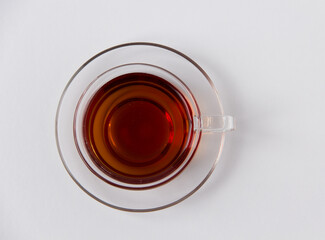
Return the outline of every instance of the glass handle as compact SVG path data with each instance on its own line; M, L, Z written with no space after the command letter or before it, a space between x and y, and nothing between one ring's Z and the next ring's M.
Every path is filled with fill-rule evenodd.
M196 117L194 126L196 130L200 130L204 132L225 132L235 130L235 122L233 117L231 116L202 116L199 118Z

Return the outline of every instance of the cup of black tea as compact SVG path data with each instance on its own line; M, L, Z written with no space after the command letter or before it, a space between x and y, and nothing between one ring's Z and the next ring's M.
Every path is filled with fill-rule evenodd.
M198 190L211 174L220 156L226 132L234 129L234 122L232 116L225 116L216 90L212 81L199 65L183 54L169 47L152 43L128 43L108 49L94 56L78 69L69 82L62 95L58 108L56 119L56 139L60 155L66 169L75 182L87 193L100 202L117 209L137 212L159 210L173 205L183 200Z

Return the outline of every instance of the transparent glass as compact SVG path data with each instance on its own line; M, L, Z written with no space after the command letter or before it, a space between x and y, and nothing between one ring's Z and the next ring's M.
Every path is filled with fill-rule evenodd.
M211 80L201 67L188 57L172 48L152 43L128 43L108 49L96 55L79 68L70 80L63 93L58 107L56 119L56 136L58 149L64 166L74 181L89 195L100 202L116 209L140 212L158 210L171 206L185 199L199 189L212 173L220 156L224 140L224 133L234 129L234 119L230 116L225 116L215 88ZM191 107L192 111L194 138L191 149L182 165L172 173L164 178L152 183L142 184L131 184L120 182L111 178L103 172L92 162L85 146L82 130L84 112L91 98L104 84L118 76L134 72L139 72L152 74L167 80L185 96Z

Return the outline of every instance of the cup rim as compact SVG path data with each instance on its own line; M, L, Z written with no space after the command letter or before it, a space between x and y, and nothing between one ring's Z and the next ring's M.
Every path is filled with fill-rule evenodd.
M103 181L114 186L130 190L144 190L160 186L171 181L183 171L190 162L196 151L197 147L199 144L202 132L195 128L200 128L200 126L194 126L194 118L200 118L201 113L198 105L191 91L185 83L181 79L171 72L164 68L155 65L144 63L126 63L128 64L119 65L107 70L94 79L87 87L82 94L77 104L74 115L73 125L73 129L75 145L81 158L91 172ZM92 94L84 99L88 92L95 92L103 86L101 84L94 89L90 90L96 81L100 79L108 73L123 68L134 67L139 67L137 66L145 67L161 71L169 75L182 86L185 90L177 89L183 94L190 98L191 111L191 141L188 143L193 146L180 166L164 177L153 182L138 184L133 184L116 180L109 174L93 161L87 152L82 150L85 146L85 142L79 139L84 137L81 136L77 128L77 120L80 115L82 115L81 106L81 102L88 102L92 98ZM109 77L109 81L114 79L116 77ZM87 108L87 104L83 104L83 107ZM103 84L107 83L105 80Z

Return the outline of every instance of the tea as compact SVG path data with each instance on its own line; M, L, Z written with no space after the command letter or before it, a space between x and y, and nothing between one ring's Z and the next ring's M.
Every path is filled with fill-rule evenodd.
M150 183L164 178L170 174L183 163L191 147L193 132L191 108L185 98L180 91L167 81L157 76L145 73L130 73L118 77L108 82L97 91L91 99L84 116L83 125L84 138L88 152L95 165L112 178L126 183L137 184Z

